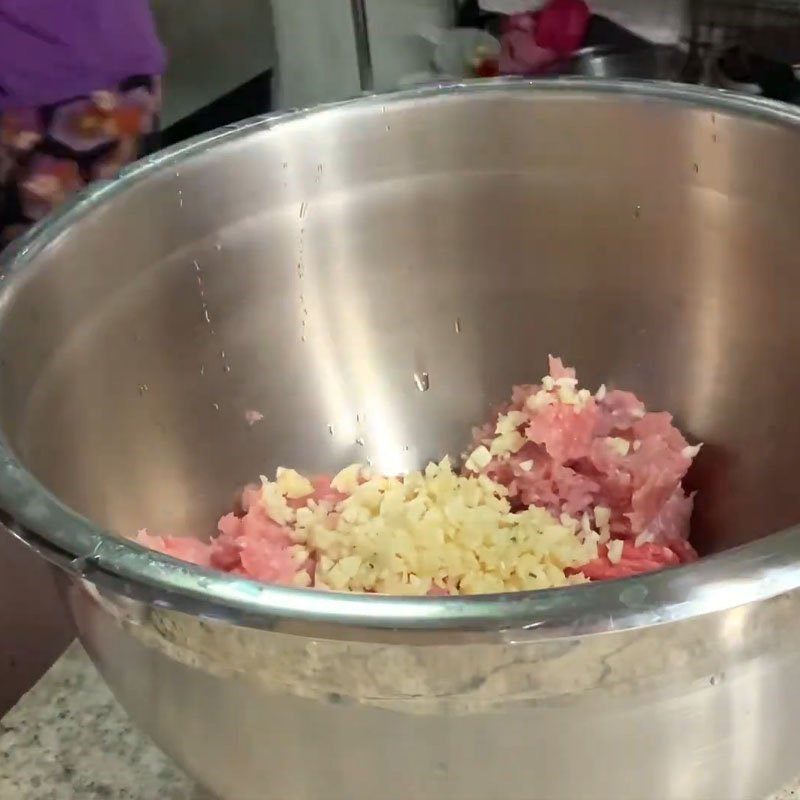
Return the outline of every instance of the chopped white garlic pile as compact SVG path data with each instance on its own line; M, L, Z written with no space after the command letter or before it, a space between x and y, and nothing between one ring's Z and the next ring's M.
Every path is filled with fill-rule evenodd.
M512 514L506 489L482 475L466 477L455 474L447 457L440 464L431 464L423 471L396 478L372 477L357 464L342 470L331 482L334 488L350 496L335 505L313 502L295 512L290 508L286 498L302 489L297 474L281 470L275 483L264 482L261 498L271 518L282 523L290 517L301 554L317 552L316 587L342 591L373 591L388 594L426 595L430 592L473 594L558 587L586 581L584 576L565 573L596 558L602 535L565 516L559 521L544 509L534 507Z

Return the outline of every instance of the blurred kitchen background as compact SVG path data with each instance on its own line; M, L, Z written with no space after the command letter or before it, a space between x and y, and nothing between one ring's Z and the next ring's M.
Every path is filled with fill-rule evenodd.
M272 0L152 0L160 31L170 53L170 66L166 81L164 122L167 143L203 127L270 110L308 105L354 96L362 90L362 79L367 78L365 88L386 91L436 78L435 62L438 47L431 40L460 21L466 26L477 16L478 1L462 3L456 0ZM686 32L685 0L602 0L603 11L609 11L620 24L663 42L677 42ZM484 7L535 7L537 3L502 0L487 0ZM364 46L368 42L368 75L363 75ZM451 62L447 74L460 71Z
M588 0L480 0L210 0L152 0L161 36L169 52L170 66L164 82L163 145L168 145L219 126L268 111L352 97L363 91L384 91L435 81L513 72L532 76L558 74L684 80L796 102L800 101L796 72L800 57L800 0ZM0 715L39 677L64 648L72 635L46 568L6 536L0 538Z
M164 141L170 143L201 131L263 112L352 97L363 90L388 91L431 81L474 77L492 74L494 70L529 74L579 74L591 76L673 79L768 95L790 92L794 67L800 60L800 0L548 0L271 0L152 0L162 36L170 53L170 68L165 82ZM487 64L493 57L514 47L523 57L504 64ZM538 30L526 29L530 10L539 13ZM528 52L527 45L544 53ZM584 22L581 7L588 11Z

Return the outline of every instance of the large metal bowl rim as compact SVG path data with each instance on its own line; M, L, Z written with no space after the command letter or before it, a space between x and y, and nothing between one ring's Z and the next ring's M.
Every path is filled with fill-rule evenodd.
M4 438L0 438L0 500L5 525L13 534L55 564L114 593L157 606L242 625L326 638L434 643L493 639L502 641L593 634L661 624L725 610L776 596L800 586L800 526L682 567L640 577L557 590L486 596L446 598L406 598L352 595L271 586L194 567L147 550L98 527L60 502L26 470ZM181 164L212 147L316 115L344 115L410 103L452 101L514 92L545 96L584 92L588 97L615 94L655 102L669 102L735 114L800 129L800 111L783 104L706 89L664 83L562 79L545 80L495 80L442 85L385 95L365 97L315 108L264 116L230 126L163 151L126 169L118 179L95 186L24 236L0 258L0 316L26 278L26 266L65 232L106 201L158 171L179 168Z

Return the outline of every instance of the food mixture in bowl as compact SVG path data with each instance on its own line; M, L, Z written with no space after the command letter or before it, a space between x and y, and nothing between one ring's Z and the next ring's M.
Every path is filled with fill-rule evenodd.
M334 476L306 477L291 469L279 468L274 482L262 477L261 486L244 489L241 514L228 514L219 521L219 534L210 542L139 532L137 542L182 560L271 583L328 590L403 595L460 595L541 589L628 576L692 561L698 557L688 539L693 501L681 484L701 446L690 446L665 412L648 412L634 394L602 387L594 394L579 388L574 371L551 357L549 375L539 384L514 387L510 402L494 410L489 421L477 430L459 469L448 456L421 471L399 476L380 476L361 464L350 465Z

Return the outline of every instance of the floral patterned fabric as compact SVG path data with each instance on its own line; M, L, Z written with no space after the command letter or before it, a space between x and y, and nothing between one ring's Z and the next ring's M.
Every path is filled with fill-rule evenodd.
M111 90L98 91L87 96L40 108L8 109L0 112L0 247L49 213L70 195L94 180L112 178L126 165L137 159L156 130L161 103L159 78L133 77Z

